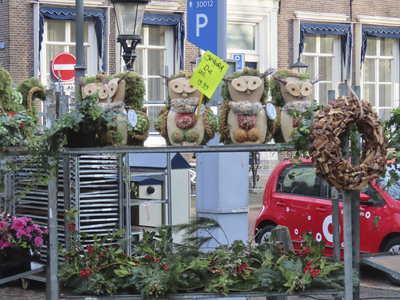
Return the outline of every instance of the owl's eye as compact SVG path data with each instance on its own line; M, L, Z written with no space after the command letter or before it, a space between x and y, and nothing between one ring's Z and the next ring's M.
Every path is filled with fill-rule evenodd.
M300 96L301 92L301 91L300 87L295 83L291 82L286 84L286 88L291 95L296 97Z
M108 95L108 86L109 85L105 84L99 88L99 93L98 95L99 99L107 99Z
M312 91L313 91L313 87L312 84L307 82L308 83L303 84L303 86L301 88L301 93L303 96L307 96L311 95Z
M256 78L253 79L249 82L248 87L249 90L253 91L260 87L262 85L262 81L261 79L256 77Z
M183 82L182 84L180 81L174 81L170 82L170 87L172 90L174 92L179 94L183 92L184 90Z
M231 83L233 88L237 90L238 91L243 92L247 90L247 86L246 82L242 79L240 78L236 78L238 79L234 79Z
M108 87L109 85L109 90L108 95L109 97L113 97L117 92L118 88L118 84L119 78L115 78L115 79L110 80L109 84Z
M196 91L196 89L193 85L189 84L188 85L184 85L183 90L184 88L184 91L188 93L192 93Z

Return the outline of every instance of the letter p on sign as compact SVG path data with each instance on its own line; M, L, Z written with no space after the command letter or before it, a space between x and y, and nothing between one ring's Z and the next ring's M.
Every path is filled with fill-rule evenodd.
M199 37L200 35L200 28L204 28L208 23L208 19L207 15L203 14L196 14L196 37ZM200 23L201 18L202 19L205 21L202 23Z

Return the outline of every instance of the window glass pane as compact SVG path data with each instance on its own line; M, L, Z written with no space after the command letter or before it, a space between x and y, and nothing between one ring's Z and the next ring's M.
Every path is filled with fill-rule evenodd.
M367 82L375 82L375 60L371 59L365 59L363 67L364 77L364 81Z
M391 82L391 66L392 60L387 60L389 59L381 60L383 59L379 60L379 81L382 82Z
M333 88L331 83L320 83L318 84L319 90L319 104L323 104L324 105L328 103L328 90Z
M148 70L149 68L148 74L151 75L164 74L164 51L166 50L148 50Z
M144 59L143 56L144 50L142 49L138 49L138 47L135 51L137 56L133 66L134 71L140 75L143 76L143 63Z
M76 40L76 22L74 21L70 21L71 25L71 29L70 38L71 42L75 42ZM89 23L88 21L84 21L83 28L84 26L83 33L83 40L86 44L88 41L88 29Z
M381 38L380 41L380 55L383 56L392 56L393 54L393 39L385 38Z
M305 42L304 43L304 47L303 51L306 52L310 53L315 53L316 51L316 35L312 34L306 34Z
M307 73L310 75L310 78L315 78L315 57L309 56L305 56L305 54L302 58L302 62L309 66L308 67Z
M84 46L84 63L87 67L87 65L88 57L87 59L88 46ZM76 46L69 46L69 51L67 51L76 57Z
M163 106L161 106L149 105L147 108L147 113L150 120L150 132L156 132L155 128L154 127L155 120L157 119L157 116L159 112Z
M65 24L66 22L62 20L46 20L47 26L47 40L50 41L64 42L65 40Z
M318 196L318 189L315 188L315 181L316 179L315 168L311 167L293 167L288 170L285 176L282 183L283 188L282 192L287 193L302 195L314 196ZM280 183L278 179L278 184L277 191Z
M330 35L321 35L320 44L321 42L320 48L321 53L333 53L334 36Z
M391 109L380 109L379 112L379 118L384 121L385 121L389 119L391 115L391 110L393 109L389 108Z
M164 84L164 79L159 77L157 78L148 78L147 82L148 84L148 88L147 92L148 96L148 101L159 101L163 102L165 97L164 98L165 93Z
M165 26L160 26L150 25L149 28L149 44L152 45L159 45L164 46L165 44Z
M364 88L363 91L364 95L364 99L370 103L374 108L375 104L375 85L373 84L364 84Z
M366 55L374 55L378 54L376 52L377 38L373 37L368 37L367 40L367 44Z
M255 26L249 25L227 24L227 49L231 49L255 50Z
M391 85L385 84L386 85L381 84L380 86L379 84L379 106L387 107L391 107Z
M326 76L326 79L327 81L332 80L332 71L333 73L332 66L332 62L333 58L331 57L320 57L319 60L319 71L318 75L322 75Z
M64 46L60 45L46 45L46 62L49 63L51 62L56 55L62 52L64 52ZM49 72L50 68L47 69L49 70L44 70L47 72Z

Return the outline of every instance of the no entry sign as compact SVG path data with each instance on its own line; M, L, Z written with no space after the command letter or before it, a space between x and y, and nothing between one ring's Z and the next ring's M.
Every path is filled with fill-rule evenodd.
M51 70L55 78L62 81L68 81L72 80L75 76L75 71L74 67L76 64L76 59L73 55L69 53L63 52L55 56L52 62L51 66ZM60 74L61 78L59 78L58 72L60 72Z

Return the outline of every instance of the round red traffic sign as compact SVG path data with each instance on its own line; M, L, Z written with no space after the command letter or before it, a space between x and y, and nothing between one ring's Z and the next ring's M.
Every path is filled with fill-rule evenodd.
M74 68L76 64L76 59L72 54L65 52L61 53L60 53L54 57L52 62L51 65L51 70L55 78L62 81L68 81L72 80L75 76L75 70ZM61 77L60 79L59 77L59 72Z

